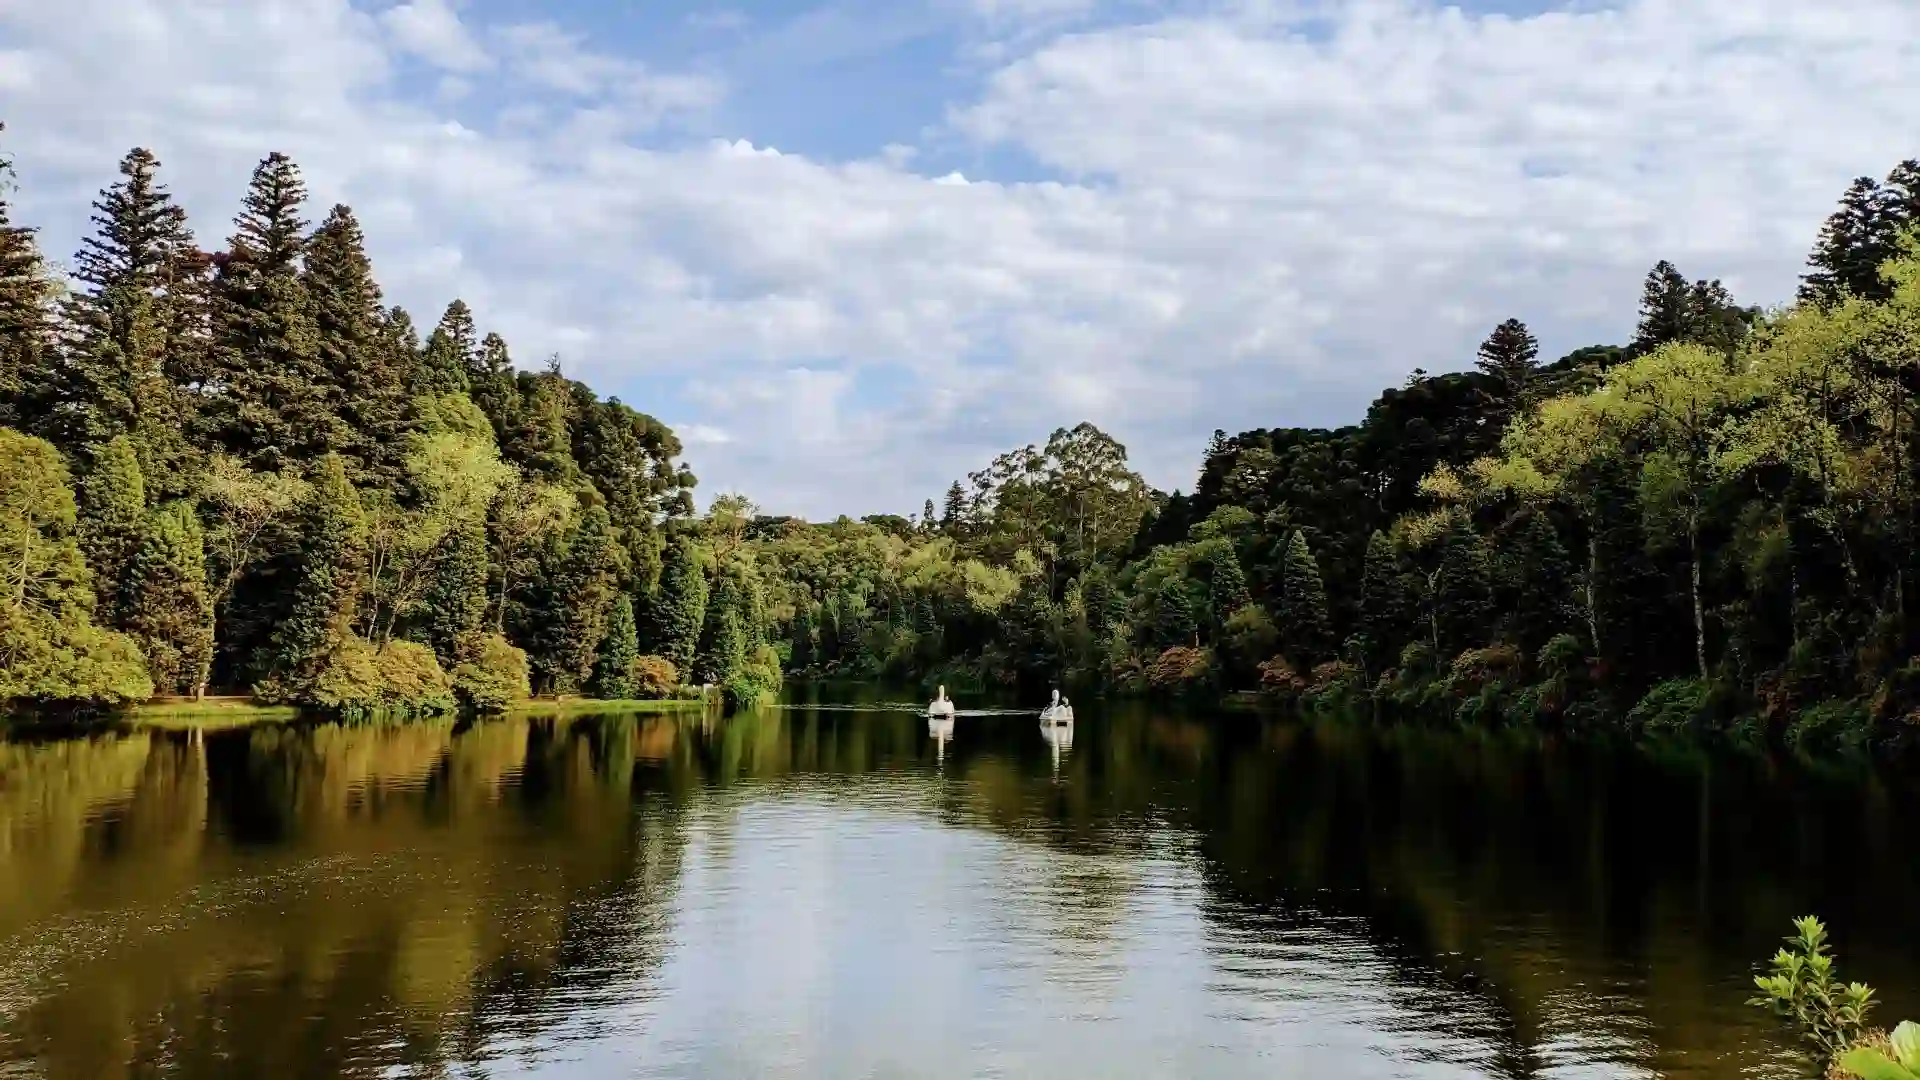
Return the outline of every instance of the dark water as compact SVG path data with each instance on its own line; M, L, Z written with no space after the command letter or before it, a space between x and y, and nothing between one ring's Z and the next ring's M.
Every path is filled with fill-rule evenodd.
M910 712L801 708L723 720L665 715L354 727L264 728L203 736L130 731L78 740L0 742L0 1075L64 1078L410 1076L936 1078L1573 1077L1785 1075L1767 1020L1745 1004L1751 969L1802 912L1819 911L1834 927L1844 972L1881 988L1883 1022L1920 1014L1920 887L1912 843L1920 811L1913 784L1861 769L1818 770L1753 756L1602 748L1530 736L1358 731L1083 704L1068 747L1048 741L1030 716L961 716L947 742Z

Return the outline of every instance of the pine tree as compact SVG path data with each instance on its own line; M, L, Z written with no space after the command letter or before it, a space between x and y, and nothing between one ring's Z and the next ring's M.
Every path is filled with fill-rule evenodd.
M1536 388L1538 341L1524 323L1511 317L1498 325L1478 350L1476 367L1498 382L1499 389L1495 392L1495 409L1501 419L1524 410L1532 404Z
M623 593L616 598L607 620L605 632L598 649L589 690L597 698L614 700L633 698L636 693L633 681L633 665L639 654L634 608L630 597Z
M103 190L94 202L96 235L85 238L75 258L75 277L84 287L66 303L67 343L59 389L66 436L78 447L96 446L122 434L132 434L149 483L161 494L178 496L188 491L191 452L184 435L190 425L189 400L171 378L169 354L178 325L198 314L173 308L203 303L195 288L175 288L196 251L184 213L157 179L158 161L148 150L133 149L120 164L122 180Z
M125 626L146 655L151 678L159 692L169 694L197 694L205 683L214 648L214 609L206 571L204 535L199 519L190 503L178 500L158 509L149 517L144 541L131 567L126 590Z
M1840 208L1826 220L1808 260L1809 272L1802 277L1800 299L1825 304L1837 301L1843 293L1870 299L1883 299L1889 290L1879 276L1879 267L1892 253L1892 238L1885 197L1880 187L1871 177L1856 177L1842 198Z
M597 648L603 637L620 570L619 553L605 509L596 505L587 508L562 550L556 566L544 583L544 600L539 609L532 660L544 686L553 694L574 694L592 673Z
M1238 559L1230 545L1221 543L1218 549L1209 554L1209 604L1213 620L1212 630L1216 633L1220 631L1229 617L1250 601L1246 578Z
M304 284L317 335L319 365L326 372L331 403L348 435L340 451L348 457L352 478L390 488L400 480L408 430L407 369L383 327L386 315L359 223L349 206L335 205L306 246Z
M0 154L0 425L41 432L54 405L51 391L56 384L49 302L55 290L35 239L35 229L13 224L10 198L12 186L12 160Z
M568 483L578 476L578 468L573 458L571 429L573 398L568 382L561 373L559 357L551 358L545 371L520 379L523 402L518 430L503 445L503 450L536 477L557 483Z
M492 424L498 440L503 446L520 424L520 399L507 343L498 334L489 333L482 339L473 368L469 373L469 394Z
M694 667L696 678L723 687L738 674L746 662L750 647L746 616L747 601L742 578L736 568L729 566L716 571Z
M956 481L951 485L946 494L940 519L941 532L949 536L957 536L963 527L967 511L967 500L965 492L960 483Z
M1688 340L1692 327L1692 286L1672 263L1661 259L1648 274L1644 285L1638 324L1631 349L1634 355L1645 355L1665 344Z
M1508 629L1525 656L1531 657L1555 635L1573 630L1576 624L1572 587L1572 569L1568 554L1551 522L1542 513L1533 512L1511 541L1512 613Z
M1360 610L1362 630L1366 640L1369 665L1381 670L1396 657L1408 634L1405 594L1401 587L1400 569L1390 541L1382 531L1376 530L1369 536L1363 567Z
M223 393L218 396L220 437L227 447L265 472L310 462L351 442L334 411L329 374L322 361L311 299L299 275L306 223L298 216L307 193L297 167L282 154L272 154L256 168L224 262L215 283L215 365Z
M416 394L441 394L467 392L470 388L469 374L478 364L479 342L472 312L462 300L455 299L447 307L434 331L430 334L415 371L412 392Z
M273 631L263 666L281 687L295 689L316 675L329 655L347 639L360 592L366 525L359 497L349 481L343 457L329 453L318 463L310 491L291 528L300 543L293 569L287 616ZM285 692L262 695L271 699L287 699Z
M1318 564L1302 531L1296 528L1288 541L1282 573L1281 592L1275 619L1284 654L1298 665L1304 667L1322 660L1331 652L1332 636L1326 593Z
M448 539L448 546L434 569L435 579L427 598L427 638L445 669L476 659L485 631L489 606L486 522L477 517L456 527Z
M932 499L927 499L924 503L919 525L918 531L926 535L932 534L937 530L938 522L936 510Z
M144 478L131 439L124 435L112 439L99 452L96 462L79 484L79 537L93 575L96 596L95 619L103 625L121 629L124 591L134 559L141 546L147 530L147 501Z
M1492 602L1492 583L1487 547L1482 539L1465 520L1456 520L1444 541L1434 598L1434 617L1439 639L1439 660L1444 661L1469 648L1485 644L1489 637Z

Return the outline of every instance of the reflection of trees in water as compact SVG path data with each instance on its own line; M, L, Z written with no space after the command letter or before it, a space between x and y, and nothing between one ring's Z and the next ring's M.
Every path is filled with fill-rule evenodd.
M180 1076L305 1076L372 1075L396 1063L435 1067L476 1056L504 1035L529 1040L619 979L629 983L657 965L662 942L643 910L663 905L678 873L674 817L633 814L632 720L519 720L467 725L275 727L206 737L206 781L173 783L183 798L147 814L137 793L119 817L87 813L80 798L8 850L29 858L10 867L34 882L43 868L74 857L41 836L82 835L75 880L137 882L187 849L195 857L145 892L129 887L100 897L103 914L84 930L40 928L35 936L72 939L76 949L56 958L60 985L39 985L23 1014L0 1017L0 1058L35 1057L48 1078L135 1075L162 1068ZM147 744L171 748L172 737L136 735L97 747L98 763L76 763L65 783L93 775L99 803L160 768L158 749L130 768L106 764Z

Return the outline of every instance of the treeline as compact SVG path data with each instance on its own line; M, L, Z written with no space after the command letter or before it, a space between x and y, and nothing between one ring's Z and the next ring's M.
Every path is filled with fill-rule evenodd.
M1796 741L1857 742L1904 731L1920 706L1920 672L1908 609L1913 569L1920 355L1920 164L1905 162L1883 182L1857 180L1821 232L1796 302L1774 312L1738 305L1718 280L1691 280L1664 260L1647 275L1634 340L1541 363L1535 338L1519 319L1495 327L1470 371L1413 377L1382 394L1355 427L1216 432L1192 493L1161 496L1127 468L1124 449L1087 424L999 459L917 515L818 525L760 518L753 528L762 559L779 567L776 618L793 666L804 671L912 675L954 683L1057 681L1103 692L1258 690L1308 707L1535 723L1740 726Z
M740 699L763 696L779 684L751 553L709 543L710 523L691 520L693 476L679 461L682 445L664 424L564 376L557 357L535 371L516 368L500 336L481 333L466 304L453 300L423 340L407 312L385 304L352 209L337 205L310 227L301 171L280 153L260 161L225 246L203 251L162 181L155 155L136 148L94 204L94 231L73 259L70 277L55 274L0 190L0 705L98 704L224 690L342 712L496 708L530 693L665 696L686 683L713 682Z

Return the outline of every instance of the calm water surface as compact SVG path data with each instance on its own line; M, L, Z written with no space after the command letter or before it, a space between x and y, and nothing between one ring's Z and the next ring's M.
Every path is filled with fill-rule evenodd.
M1600 748L1537 736L1365 731L1085 704L1069 741L1047 739L1030 716L961 716L948 739L900 709L797 707L724 720L685 715L522 718L457 725L270 727L201 736L143 731L0 743L0 1077L374 1077L897 1078L1586 1077L1787 1075L1765 1019L1744 1005L1752 967L1804 911L1833 924L1845 972L1880 987L1885 1021L1920 1014L1920 882L1912 854L1920 786L1860 768L1820 770L1742 754Z

